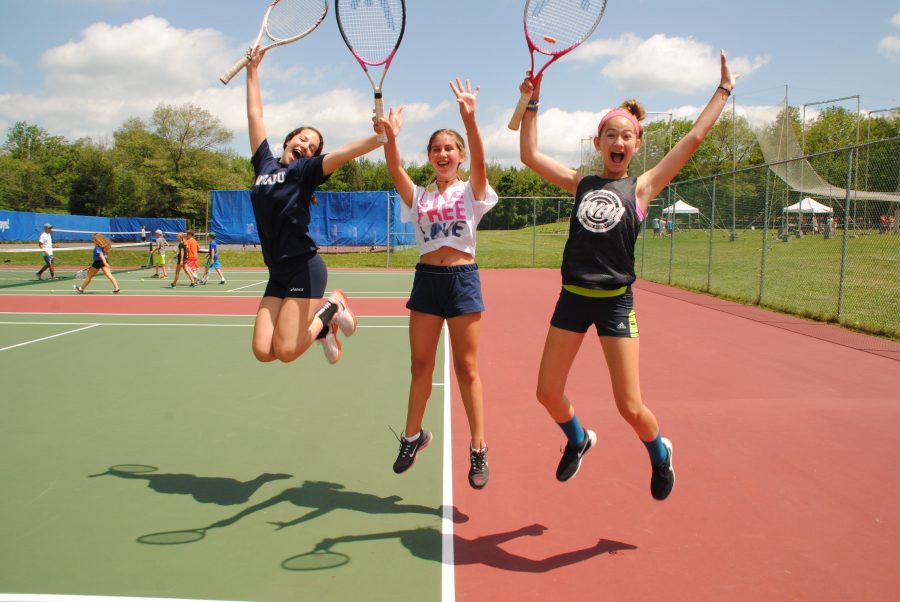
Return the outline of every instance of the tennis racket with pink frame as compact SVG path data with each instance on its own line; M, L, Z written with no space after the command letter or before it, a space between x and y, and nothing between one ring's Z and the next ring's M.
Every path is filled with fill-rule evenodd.
M524 12L524 24L525 36L531 56L532 82L541 75L548 66L586 41L597 27L605 12L607 0L527 0ZM530 99L530 94L522 94L507 127L512 130L518 129ZM552 57L539 71L535 72L535 52Z
M374 97L375 116L380 120L384 115L384 105L382 95L383 82L404 34L406 13L404 0L335 0L335 14L340 32L346 44L364 71L372 86ZM370 72L369 67L383 66L382 73L377 85ZM384 143L388 138L383 133L378 135L378 141Z

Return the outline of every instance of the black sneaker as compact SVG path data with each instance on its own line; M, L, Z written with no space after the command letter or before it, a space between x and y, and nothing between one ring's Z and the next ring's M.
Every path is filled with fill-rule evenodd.
M471 487L475 489L481 489L485 487L488 482L490 476L490 472L487 458L488 450L487 446L480 449L475 449L470 446L470 469L468 475L468 480Z
M405 472L414 464L417 453L427 447L432 440L432 434L428 431L421 429L418 438L414 441L408 441L405 437L401 437L398 456L393 465L393 471L398 474Z
M575 448L566 445L563 450L563 454L557 469L556 474L557 480L564 482L569 480L576 475L580 468L581 460L584 455L591 449L596 442L596 434L592 431L588 429L583 429L585 436L582 446Z
M654 499L659 500L665 500L669 495L674 487L675 477L672 461L673 455L673 447L669 439L663 437L661 441L668 451L668 455L666 460L654 466L651 479L651 493Z

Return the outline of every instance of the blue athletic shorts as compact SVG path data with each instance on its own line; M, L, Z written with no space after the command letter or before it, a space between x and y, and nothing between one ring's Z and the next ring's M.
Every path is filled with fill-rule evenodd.
M207 266L211 269L221 269L221 263L218 261L212 261L207 264Z
M44 263L47 267L48 266L52 265L53 261L53 255L51 254L49 255L44 255L43 257Z
M585 333L591 325L595 326L599 336L638 338L638 328L634 310L632 289L629 285L623 294L609 297L587 297L562 289L550 324L557 328L574 332Z
M476 264L470 264L454 266L436 266L419 263L416 267L413 286L406 307L412 311L436 315L447 319L466 314L484 312L484 307L479 272Z
M305 298L316 299L323 298L327 282L327 268L322 258L317 254L286 258L269 268L269 279L263 297L292 298Z

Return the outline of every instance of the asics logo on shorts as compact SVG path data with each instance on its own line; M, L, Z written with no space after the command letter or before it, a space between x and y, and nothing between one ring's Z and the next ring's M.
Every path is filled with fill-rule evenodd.
M607 232L616 226L621 220L625 212L625 208L619 196L613 191L603 189L589 192L584 197L579 206L577 216L580 223L586 230L596 233Z
M304 292L305 290L305 288L301 287L299 288L292 288L291 287L290 292Z

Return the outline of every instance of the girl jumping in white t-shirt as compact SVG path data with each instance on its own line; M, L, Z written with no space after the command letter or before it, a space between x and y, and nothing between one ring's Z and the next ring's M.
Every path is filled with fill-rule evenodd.
M402 166L396 139L402 127L403 108L391 109L388 117L376 123L376 130L383 130L389 139L384 148L386 162L404 206L400 220L415 223L416 241L420 257L407 307L410 311L411 380L405 429L393 470L399 474L411 468L418 452L431 442L432 434L421 426L432 387L432 378L440 335L445 319L448 327L454 366L471 432L469 484L479 490L487 484L489 476L484 430L482 385L477 366L477 354L483 306L479 273L474 257L477 224L498 201L497 195L487 182L483 145L475 117L478 88L473 91L468 79L464 85L458 77L450 85L456 97L468 140L470 165L469 180L463 182L458 171L466 159L466 145L461 135L448 128L433 133L427 147L428 158L435 172L435 179L426 187L416 186Z

